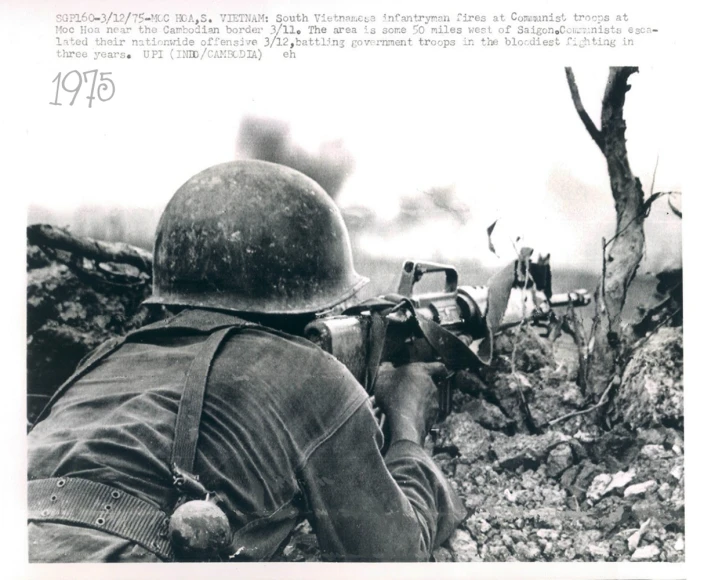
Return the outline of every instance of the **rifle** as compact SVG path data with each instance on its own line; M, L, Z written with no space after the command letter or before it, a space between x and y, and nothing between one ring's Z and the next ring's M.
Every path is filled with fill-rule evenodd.
M525 322L536 323L554 318L553 307L572 305L576 307L586 306L592 299L585 289L552 295L550 265L530 261L531 249L521 250L520 257L491 278L485 286L458 286L458 272L453 266L431 262L409 260L404 263L397 292L368 300L337 315L324 315L306 326L304 336L341 361L372 396L376 373L381 362L388 361L396 366L404 363L442 360L451 375L462 369L479 370L489 365L493 354L494 337L505 329ZM414 286L425 274L444 274L444 290L437 292L414 294ZM440 411L443 417L451 411L451 384L449 380L440 385Z

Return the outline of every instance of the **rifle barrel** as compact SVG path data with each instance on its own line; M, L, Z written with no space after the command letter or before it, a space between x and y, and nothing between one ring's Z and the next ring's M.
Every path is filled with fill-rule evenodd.
M582 289L577 290L564 293L553 294L550 300L550 304L554 307L568 306L570 303L576 307L587 306L591 301L591 296L588 291Z

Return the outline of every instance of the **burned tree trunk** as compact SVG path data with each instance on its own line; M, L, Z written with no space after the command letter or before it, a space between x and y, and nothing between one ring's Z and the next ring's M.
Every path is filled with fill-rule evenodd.
M631 88L628 82L629 76L639 70L635 67L611 67L602 102L601 129L597 129L582 104L572 70L568 66L566 73L574 105L587 130L605 156L617 215L616 232L611 239L602 241L602 275L599 287L595 293L596 309L591 338L592 345L586 362L585 383L583 387L587 396L594 401L598 400L614 379L619 376L621 345L621 315L629 286L635 276L643 255L644 243L643 223L647 212L647 208L640 180L633 175L629 164L625 137L626 125L623 113L626 92Z

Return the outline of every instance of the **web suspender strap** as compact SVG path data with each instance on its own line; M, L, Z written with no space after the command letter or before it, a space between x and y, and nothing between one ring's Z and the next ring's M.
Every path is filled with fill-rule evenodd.
M184 471L188 474L192 474L194 466L207 381L213 358L224 340L231 332L238 330L241 326L232 326L218 330L209 336L188 370L184 389L180 402L177 416L171 462L173 467L177 470Z

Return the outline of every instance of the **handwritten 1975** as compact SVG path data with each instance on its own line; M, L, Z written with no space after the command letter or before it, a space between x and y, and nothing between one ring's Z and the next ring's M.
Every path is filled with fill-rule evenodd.
M92 108L93 102L96 98L103 103L113 98L115 91L115 85L113 81L109 76L112 72L99 72L96 68L82 73L76 70L63 74L60 71L52 81L56 86L55 99L48 104L60 106L64 103L59 102L61 92L74 94L70 101L69 106L73 106L79 93L85 84L85 91L89 92L85 97L88 101L88 107Z

